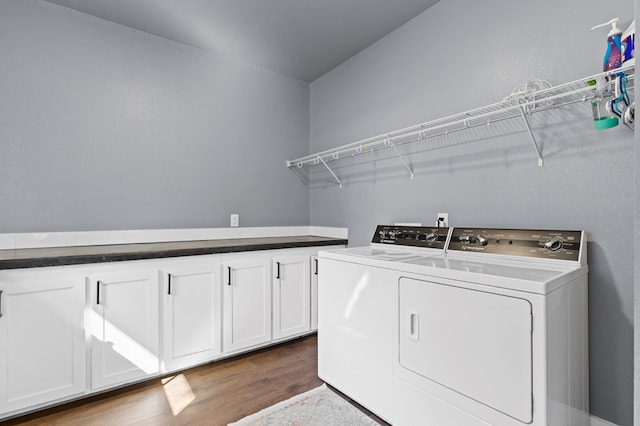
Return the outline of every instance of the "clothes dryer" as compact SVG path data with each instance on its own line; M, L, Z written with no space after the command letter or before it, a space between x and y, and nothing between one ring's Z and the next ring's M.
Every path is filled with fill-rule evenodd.
M521 425L552 426L588 425L588 356L586 236L582 231L558 231L454 228L445 256L426 259L405 259L407 268L398 280L394 291L393 386L393 425L426 424L472 426L488 425L507 426Z

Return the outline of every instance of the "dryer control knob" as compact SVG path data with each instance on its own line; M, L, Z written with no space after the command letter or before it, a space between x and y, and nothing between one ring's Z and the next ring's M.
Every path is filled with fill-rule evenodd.
M555 251L560 250L563 246L563 240L559 237L553 237L553 238L543 243L544 247L544 248L550 251Z
M438 234L434 232L432 232L425 235L425 239L426 241L431 243L437 241L438 237Z
M458 240L463 244L469 244L471 240L469 236L467 235L462 235L458 237Z
M483 246L487 245L488 242L488 238L485 237L479 234L479 235L476 236L476 241L477 245Z

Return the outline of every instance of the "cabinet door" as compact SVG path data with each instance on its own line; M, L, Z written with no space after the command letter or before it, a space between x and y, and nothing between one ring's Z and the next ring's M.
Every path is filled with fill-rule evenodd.
M271 340L271 285L269 273L269 262L266 258L253 261L231 262L223 264L223 295L224 326L223 339L225 352L230 352L260 344Z
M318 327L318 272L319 274L318 265L318 256L314 254L311 258L311 287L310 306L311 312L310 327L312 331L316 331Z
M310 266L308 254L299 256L277 257L272 260L272 267L274 276L273 283L273 335L274 339L296 335L310 330Z
M91 380L93 389L105 387L139 379L159 371L159 304L158 271L133 271L114 274L97 275L89 278L90 312L89 319L91 330Z
M79 277L61 281L0 284L0 413L4 413L38 404L81 393L85 390L85 335L83 325L83 318L85 302L83 278Z
M164 304L163 321L163 354L165 369L170 370L185 368L213 359L221 353L221 297L219 281L217 277L220 265L215 266L174 268L163 272L163 300Z

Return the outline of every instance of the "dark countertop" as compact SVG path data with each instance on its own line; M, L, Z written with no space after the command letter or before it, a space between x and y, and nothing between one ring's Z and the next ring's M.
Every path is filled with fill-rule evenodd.
M286 237L270 237L170 242L127 244L62 247L23 249L0 250L0 270L84 264L175 257L225 253L278 249L336 245L347 245L347 239L312 236L290 236Z

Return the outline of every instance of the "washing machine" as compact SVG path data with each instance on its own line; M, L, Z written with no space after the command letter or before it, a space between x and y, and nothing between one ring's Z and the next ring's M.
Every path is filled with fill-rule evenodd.
M371 244L367 246L325 251L321 251L318 256L318 376L323 380L389 423L393 422L393 330L395 309L393 301L395 286L400 279L407 264L401 261L417 260L442 255L450 232L449 228L439 228L408 226L389 226L379 225L374 232Z
M517 425L554 426L588 425L588 346L586 237L583 231L522 230L475 228L454 228L444 255L427 258L408 258L397 261L404 269L393 286L392 371L392 407L391 424L400 425L511 426Z

